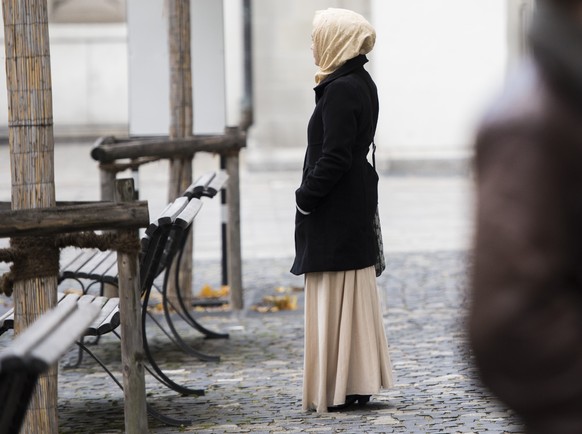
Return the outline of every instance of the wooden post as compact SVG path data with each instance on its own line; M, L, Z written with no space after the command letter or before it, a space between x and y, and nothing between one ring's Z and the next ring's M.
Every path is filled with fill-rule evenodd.
M125 433L139 434L148 432L144 369L144 359L143 340L141 323L140 286L137 254L118 252L118 261L121 331L121 349L124 395ZM133 179L121 179L116 182L115 202L126 202L134 199ZM136 230L123 231L137 238Z
M115 185L116 175L115 171L102 169L101 167L100 172L101 201L113 201L115 194Z
M195 136L188 138L169 140L158 139L142 140L135 140L114 145L104 144L93 149L91 156L102 163L112 163L119 159L154 158L175 158L175 156L191 156L198 152L220 153L228 161L225 165L230 177L228 188L233 199L227 198L228 220L233 222L228 230L233 232L226 237L230 239L227 257L231 257L228 274L232 277L228 279L232 287L233 297L231 301L234 309L243 309L242 269L240 223L240 200L239 157L240 150L245 147L246 136L238 127L230 127L225 130L225 135L209 136ZM190 269L192 263L190 257L184 267ZM183 283L182 288L190 287ZM190 277L187 281L192 282ZM192 294L189 290L187 295Z
M3 10L8 101L8 114L10 153L11 157L12 209L24 209L55 206L53 117L47 4L46 0L3 0ZM57 275L17 281L14 286L15 318L15 333L20 333L41 314L56 305ZM22 432L41 433L56 433L58 429L57 406L57 370L54 366L47 374L40 377L38 386L31 401Z
M11 237L43 237L72 232L100 230L116 230L140 227L147 227L149 223L148 203L144 200L130 203L114 203L90 202L68 205L64 204L51 208L44 208L13 210L0 210L0 238ZM36 258L32 258L33 263L38 262Z
M229 177L227 187L227 211L228 215L227 232L228 260L227 258L228 274L228 278L230 286L230 300L232 309L241 311L244 307L243 296L242 271L241 242L240 225L240 189L239 166L239 150L228 153L226 160L226 167Z
M102 164L99 169L100 169L100 181L101 197L101 201L114 201L115 191L115 186L116 172L113 170L108 170L102 167ZM93 156L93 151L103 145L111 144L115 144L115 138L112 136L105 136L99 138L94 144L91 153Z
M106 170L100 167L100 175L101 197L101 201L114 201L116 185L115 186L116 176L116 172L111 170ZM118 297L119 292L118 287L112 284L106 283L103 286L103 295L109 298L114 297Z
M91 149L91 156L102 164L109 163L115 163L119 160L124 159L143 159L154 158L159 159L164 158L168 159L191 158L198 152L219 153L223 153L232 150L238 149L242 146L240 138L236 135L228 134L222 135L199 135L181 139L153 139L131 140L114 144L116 145L107 144Z
M190 14L190 0L168 0L169 18L170 95L170 111L171 121L169 135L170 140L191 137L193 133L192 73L191 65ZM170 168L169 202L182 194L185 189L192 183L193 178L191 157L184 159L170 159ZM185 246L180 267L180 286L186 306L190 306L192 297L192 238L190 238ZM168 296L173 303L177 304L176 288L173 279L169 279ZM168 272L174 273L175 263Z

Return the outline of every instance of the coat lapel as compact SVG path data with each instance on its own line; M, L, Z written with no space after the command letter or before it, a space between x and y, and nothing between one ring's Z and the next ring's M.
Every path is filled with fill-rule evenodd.
M331 74L324 80L314 88L316 96L316 103L322 95L325 88L328 84L338 78L346 75L363 66L363 65L369 61L365 55L361 55L349 60L343 65Z

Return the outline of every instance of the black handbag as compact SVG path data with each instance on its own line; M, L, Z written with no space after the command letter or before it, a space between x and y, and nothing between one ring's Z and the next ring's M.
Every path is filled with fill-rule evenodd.
M377 207L373 221L373 227L376 237L376 260L375 265L376 277L379 277L386 268L385 258L383 248L383 242L382 238L381 227L378 208Z
M376 242L376 260L375 265L376 277L380 276L386 268L385 256L384 255L382 233L378 207L377 206L373 221L373 229L375 234ZM375 157L376 146L374 142L372 144L373 147L372 158L374 170L376 170Z

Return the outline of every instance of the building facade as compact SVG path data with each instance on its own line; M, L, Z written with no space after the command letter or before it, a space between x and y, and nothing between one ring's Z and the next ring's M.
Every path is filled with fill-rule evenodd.
M380 92L381 110L376 140L380 167L387 169L411 161L464 161L470 156L474 128L491 96L501 84L508 68L519 53L524 51L522 36L533 0L294 0L290 1L252 0L252 56L254 122L250 130L246 160L251 168L300 167L306 142L306 126L314 104L314 65L310 48L311 22L315 11L329 7L353 9L368 18L377 29L378 39L367 68L376 80ZM127 6L125 0L49 0L55 134L59 135L100 134L128 135L131 130L132 96L134 79L129 79L133 60L128 45ZM224 76L226 125L237 125L243 96L242 0L222 0L222 22L216 24L224 27ZM0 86L0 133L6 129L7 114L5 86ZM194 64L205 60L194 57ZM6 80L2 68L0 81ZM151 86L170 86L160 82ZM138 0L158 3L163 0Z
M59 136L93 136L103 134L126 134L128 121L128 81L127 28L125 20L125 0L48 0L50 48L51 52L51 71L53 94L53 114L55 134ZM0 73L0 135L5 137L7 133L8 113L5 67L1 67ZM3 29L0 33L0 54L4 59L4 34Z

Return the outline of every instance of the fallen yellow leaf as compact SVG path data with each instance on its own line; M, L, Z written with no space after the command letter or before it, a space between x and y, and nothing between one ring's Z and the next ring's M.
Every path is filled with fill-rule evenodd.
M199 298L221 298L228 297L230 293L230 288L228 285L224 285L217 289L212 288L209 284L205 284L201 289L199 293Z

